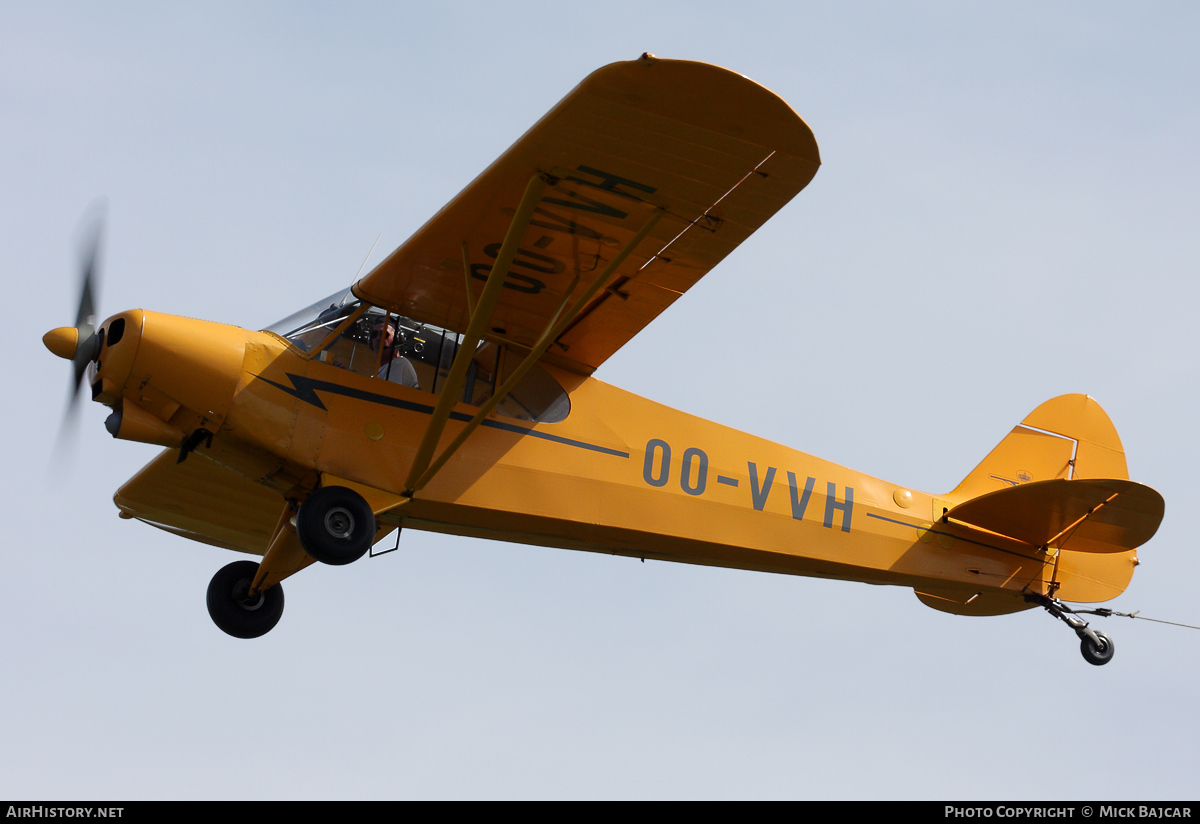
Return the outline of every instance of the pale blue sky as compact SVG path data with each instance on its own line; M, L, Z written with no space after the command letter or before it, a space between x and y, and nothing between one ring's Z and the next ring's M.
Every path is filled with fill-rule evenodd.
M1071 631L1040 611L989 619L953 617L924 608L909 590L682 566L406 532L399 553L341 568L310 569L287 582L287 610L278 628L258 642L237 642L214 629L203 606L208 578L234 555L117 518L110 495L156 451L109 438L102 408L86 406L73 471L45 482L69 371L41 346L41 334L74 318L76 223L97 195L108 199L102 314L140 307L260 328L350 281L378 233L377 263L591 70L644 52L725 65L780 93L814 129L825 163L810 187L598 372L596 377L664 403L921 490L947 491L1036 404L1063 392L1089 392L1108 410L1126 445L1131 475L1163 493L1168 513L1128 591L1111 607L1200 624L1191 504L1197 497L1197 324L1200 14L1193 4L719 3L564 4L0 4L0 268L9 293L23 300L5 369L9 536L0 559L0 656L7 674L0 712L0 795L49 798L412 797L1194 798L1200 632L1109 618L1117 657L1103 669L1085 664Z

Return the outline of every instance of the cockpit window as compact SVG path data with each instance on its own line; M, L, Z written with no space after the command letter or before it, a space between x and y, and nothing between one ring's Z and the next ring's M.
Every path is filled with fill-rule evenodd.
M306 352L322 342L343 320L359 308L360 302L348 288L317 302L277 322L264 330L280 335L290 341L302 350Z
M369 377L379 378L434 394L441 394L464 335L393 314L374 306L365 307L347 290L318 302L268 328L307 352L321 346L314 359ZM565 420L570 410L570 401L564 390L550 374L535 364L495 410L499 415L524 421L553 423ZM518 367L525 353L485 340L476 349L462 391L462 402L475 406L483 405ZM334 340L327 340L337 327L358 311L362 312Z

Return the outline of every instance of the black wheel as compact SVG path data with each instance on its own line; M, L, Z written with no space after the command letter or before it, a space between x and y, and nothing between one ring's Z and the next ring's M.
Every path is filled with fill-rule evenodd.
M1084 658L1088 663L1098 666L1103 665L1112 659L1114 652L1114 646L1112 640L1105 634L1101 632L1095 632L1100 642L1099 646L1086 636L1081 639L1081 652Z
M264 635L278 623L284 607L284 596L281 586L277 584L251 598L246 597L258 569L258 564L251 561L236 561L222 568L213 576L207 591L207 606L211 618L222 631L236 638L255 638Z
M376 534L376 525L372 509L358 493L345 487L331 486L317 489L301 504L296 520L297 534L301 545L307 553L320 562L333 565L350 564L367 552Z

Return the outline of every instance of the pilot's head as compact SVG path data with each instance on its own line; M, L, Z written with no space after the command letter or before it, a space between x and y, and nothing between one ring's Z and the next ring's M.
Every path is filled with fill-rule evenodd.
M378 351L381 338L385 349L391 349L397 340L397 322L393 320L385 321L382 317L374 320L373 324L370 330L370 346L372 350ZM400 343L404 342L401 336Z

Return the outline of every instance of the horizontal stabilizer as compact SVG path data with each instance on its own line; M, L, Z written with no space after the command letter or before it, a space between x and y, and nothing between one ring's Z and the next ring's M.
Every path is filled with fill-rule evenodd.
M952 614L971 616L990 616L1008 614L1033 608L1037 605L1027 601L1018 593L1006 593L984 592L968 589L953 589L922 588L914 591L920 601L931 608Z
M1036 546L1052 545L1078 552L1113 553L1128 551L1142 545L1155 534L1164 514L1164 501L1159 493L1148 487L1128 480L1106 479L1056 479L1022 484L981 495L952 508L945 516L950 520L977 527Z

